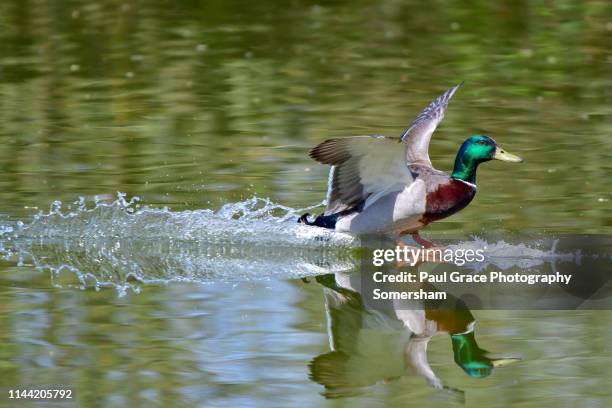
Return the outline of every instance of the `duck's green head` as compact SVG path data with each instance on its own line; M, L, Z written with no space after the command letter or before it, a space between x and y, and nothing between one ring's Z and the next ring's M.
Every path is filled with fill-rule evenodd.
M453 348L454 360L470 377L477 378L482 378L490 375L494 367L506 365L519 360L518 358L492 358L490 354L485 350L481 349L476 342L473 332L451 335Z
M485 135L473 135L464 141L457 154L453 171L452 177L473 183L475 183L476 170L479 164L493 159L510 162L522 162L523 160L519 157L509 153L497 145L495 140Z

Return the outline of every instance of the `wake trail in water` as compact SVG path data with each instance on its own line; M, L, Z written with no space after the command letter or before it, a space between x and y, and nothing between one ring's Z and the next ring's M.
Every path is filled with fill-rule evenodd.
M240 202L227 204L217 211L207 209L177 212L164 208L141 206L137 197L128 200L120 193L115 201L109 202L97 200L91 206L83 198L63 210L61 202L55 202L48 213L38 213L30 223L16 222L0 222L0 253L5 259L51 271L55 277L68 273L79 280L73 283L80 287L101 286L132 287L138 283L164 283L170 281L191 281L202 282L254 280L274 277L293 278L350 269L356 264L350 253L358 241L351 236L297 223L298 214L322 204L302 209L295 209L274 203L269 200L256 197Z
M226 204L216 212L208 209L174 212L166 208L153 208L139 205L138 196L126 201L125 195L120 193L115 201L107 202L96 200L91 208L87 207L86 201L82 198L63 212L61 201L54 202L49 213L38 213L30 224L17 223L11 231L15 237L28 238L68 238L90 239L111 238L164 239L218 243L248 244L253 243L259 244L323 246L345 246L355 242L351 236L319 228L312 228L295 222L300 212L320 206L320 204L302 209L294 209L273 203L269 200L256 197L241 202Z
M349 235L296 223L300 213L319 207L322 203L306 208L294 209L257 197L223 206L217 211L207 209L187 211L171 211L166 208L154 208L140 205L137 197L128 199L120 192L114 201L97 200L89 204L82 198L64 208L61 202L54 202L49 212L37 214L29 223L0 221L0 256L19 265L30 265L42 270L51 271L54 282L60 286L95 287L114 286L123 294L127 289L137 290L139 285L180 281L207 283L223 281L232 282L276 278L287 279L354 270L359 267L360 261L353 250L359 246L359 240ZM554 248L533 244L514 244L501 240L491 243L482 238L474 238L454 244L456 248L485 248L486 263L471 266L475 270L491 265L504 269L515 267L535 267L551 260L566 260L573 255L555 253Z

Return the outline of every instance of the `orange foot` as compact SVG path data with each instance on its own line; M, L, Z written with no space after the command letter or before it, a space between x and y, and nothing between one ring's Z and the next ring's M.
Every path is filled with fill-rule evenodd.
M432 242L425 239L421 237L418 233L419 232L415 232L410 234L413 240L418 244L425 248L430 248L434 246Z
M396 240L396 245L401 248L406 248L410 251L408 255L411 257L415 256L417 257L398 262L398 266L403 266L407 264L410 264L414 266L419 265L426 262L439 263L443 262L442 257L443 253L446 248L445 246L436 246L431 242L422 238L416 233L412 233L411 235L415 241L422 247L418 248L404 243L400 240ZM419 252L424 249L424 253Z

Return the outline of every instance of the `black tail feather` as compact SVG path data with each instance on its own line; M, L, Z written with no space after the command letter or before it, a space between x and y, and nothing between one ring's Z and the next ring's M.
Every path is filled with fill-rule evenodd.
M338 218L338 214L326 215L328 216L322 215L317 216L314 221L309 221L308 217L311 215L307 213L298 218L298 223L302 223L307 225L316 226L329 229L334 229Z

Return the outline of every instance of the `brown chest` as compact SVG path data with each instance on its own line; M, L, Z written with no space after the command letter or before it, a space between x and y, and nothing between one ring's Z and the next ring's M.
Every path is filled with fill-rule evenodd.
M450 178L448 182L439 184L436 189L427 193L426 198L426 211L422 220L425 224L433 221L447 217L459 211L467 206L472 200L476 192L476 186L459 180Z

